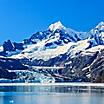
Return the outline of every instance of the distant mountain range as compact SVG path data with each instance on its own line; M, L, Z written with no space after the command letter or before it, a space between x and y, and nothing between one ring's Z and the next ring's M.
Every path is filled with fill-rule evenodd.
M32 35L29 39L25 39L21 42L19 43L15 42L11 42L11 40L8 40L4 42L2 46L0 46L0 82L39 82L44 83L65 82L104 82L104 22L99 23L95 28L88 32L78 32L69 28L64 27L60 21L59 21L55 23L50 25L45 31L40 31Z

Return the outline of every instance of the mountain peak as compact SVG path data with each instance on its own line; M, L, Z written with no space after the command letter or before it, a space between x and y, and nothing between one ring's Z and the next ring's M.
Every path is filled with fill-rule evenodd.
M56 31L54 30L59 29L65 28L64 27L60 21L59 21L55 23L50 25L48 29L52 31Z
M104 22L103 21L99 23L96 27L97 28L104 28Z

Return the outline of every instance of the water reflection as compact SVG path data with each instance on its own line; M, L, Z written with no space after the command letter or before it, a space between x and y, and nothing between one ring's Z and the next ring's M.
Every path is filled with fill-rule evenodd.
M0 87L0 104L104 104L104 88L100 87L83 87L73 86L75 87L69 86L16 86L18 87L14 86L9 87L7 86L5 87Z
M63 86L65 85L60 86L56 85L57 86L53 86L49 85L51 86L0 86L0 92L31 92L35 93L33 92L38 93L39 93L43 92L41 93L46 92L44 93L48 92L52 92L59 93L57 92L62 93L71 93L69 92L73 93L75 93L79 92L77 93L85 92L83 93L88 92L86 93L91 92L104 93L104 87L97 87L83 86Z

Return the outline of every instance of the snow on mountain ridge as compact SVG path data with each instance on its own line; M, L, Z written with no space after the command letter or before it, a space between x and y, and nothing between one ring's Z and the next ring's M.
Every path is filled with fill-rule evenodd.
M89 37L94 39L96 44L99 45L104 45L104 22L100 22L96 27L89 32L89 35L90 33L91 37Z
M4 51L3 50L3 46L0 46L0 52Z
M98 28L102 29L103 28L104 30L104 22L103 21L101 22L95 27Z
M104 35L102 31L101 34L99 30L96 35L95 29L96 31L96 28L90 31L93 33L81 32L78 32L72 29L64 27L60 21L59 21L55 23L50 25L47 31L41 32L36 33L36 37L34 33L33 35L29 40L29 41L32 40L36 41L35 45L34 43L26 45L26 48L20 52L21 53L15 55L11 55L11 58L26 58L39 59L48 60L49 58L53 58L61 54L65 54L68 50L71 55L69 55L74 57L74 56L81 51L82 51L97 45L101 45L102 44L98 41L104 42L104 38L103 40ZM100 27L104 26L104 23L102 22L96 26L100 28ZM91 38L91 35L93 34L93 38ZM48 31L48 35L47 37L47 33ZM102 37L102 39L99 38ZM42 39L41 37L42 35ZM44 37L45 35L45 39ZM92 44L93 42L93 46Z
M50 60L48 59L53 58L59 56L59 55L67 53L67 52L70 53L70 57L74 57L77 53L83 50L83 51L89 47L90 46L89 39L85 39L87 40L84 40L76 42L70 42L67 44L61 45L63 46L59 46L55 48L48 48L44 50L45 41L40 42L37 44L36 44L29 46L21 52L21 54L11 56L11 58L20 58L18 59L24 58L33 59L31 60L39 59L43 59L45 61Z
M55 31L56 29L60 29L64 28L64 27L60 21L59 21L55 23L50 25L48 29L51 31Z

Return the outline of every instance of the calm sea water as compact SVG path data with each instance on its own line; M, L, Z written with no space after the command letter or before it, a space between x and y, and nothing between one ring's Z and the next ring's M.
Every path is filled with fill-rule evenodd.
M104 104L104 88L100 87L83 87L73 86L75 87L67 86L60 86L56 85L58 86L10 86L5 86L7 87L0 86L0 104Z

